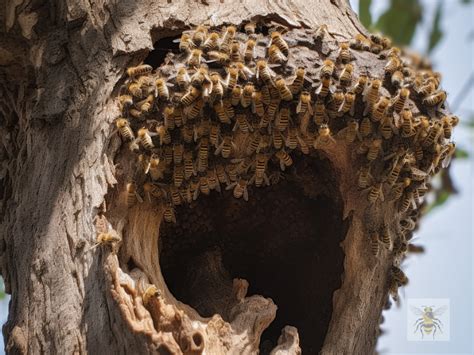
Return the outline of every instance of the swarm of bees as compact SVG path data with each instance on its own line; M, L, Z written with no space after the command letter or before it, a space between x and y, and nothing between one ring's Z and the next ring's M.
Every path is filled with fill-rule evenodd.
M339 143L352 146L354 165L358 166L357 185L371 206L387 200L396 205L400 216L402 234L414 229L412 215L422 203L430 177L449 164L456 145L450 141L453 128L460 120L448 112L445 103L447 95L440 87L441 78L422 57L404 51L392 45L389 39L375 34L368 37L359 34L351 41L339 42L332 38L326 25L305 33L315 43L337 43L327 55L318 52L320 60L309 67L296 66L285 29L277 26L264 33L256 23L248 23L240 27L231 25L212 28L204 25L184 32L179 41L180 54L171 54L157 70L145 64L127 69L128 78L118 98L122 114L115 122L122 138L137 155L137 176L127 186L127 203L131 205L146 200L164 205L164 220L176 223L175 206L190 203L201 195L208 195L213 191L232 190L234 197L248 200L250 187L263 187L278 182L281 172L290 168L296 156L306 155ZM394 238L390 229L384 227L368 237L372 253L377 256L384 247L394 254L393 289L405 283L399 265L410 244L406 237ZM364 51L385 62L383 72L377 75L357 66L357 56Z

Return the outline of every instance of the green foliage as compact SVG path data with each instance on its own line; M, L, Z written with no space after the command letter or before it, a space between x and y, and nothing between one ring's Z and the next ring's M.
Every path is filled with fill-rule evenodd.
M422 19L422 15L423 9L418 0L391 0L389 8L381 15L376 24L375 28L385 34L392 38L394 42L400 45L409 45L413 38L417 25Z
M451 196L451 192L446 190L441 190L436 195L436 197L434 201L426 207L424 213L427 214L437 207L439 207L446 203L450 196Z
M366 28L370 28L372 25L372 19L371 15L370 8L372 1L373 0L360 0L359 3L359 18L361 22Z
M461 3L465 5L469 5L469 4L473 3L473 0L461 0Z
M458 159L465 159L469 157L469 154L467 150L457 147L455 153L455 158Z
M440 41L443 35L443 32L440 27L440 23L442 15L443 8L443 4L441 0L439 0L437 5L435 14L434 18L429 37L428 53L430 53L436 46Z
M4 299L6 295L4 289L4 282L2 277L0 275L0 300Z

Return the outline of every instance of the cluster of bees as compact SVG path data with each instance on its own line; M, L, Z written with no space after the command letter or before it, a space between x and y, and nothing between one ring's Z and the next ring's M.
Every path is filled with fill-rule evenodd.
M283 171L292 165L295 155L303 155L337 144L353 145L354 159L359 167L357 185L372 206L386 199L394 202L401 217L401 234L415 229L416 219L411 215L423 201L429 177L448 165L456 145L450 141L452 129L458 122L458 117L448 114L445 107L446 92L440 89L440 77L421 57L407 53L392 45L389 39L379 35L357 35L352 41L337 43L331 36L325 24L310 33L313 43L336 42L338 47L328 54L318 53L321 60L309 68L293 66L291 49L282 28L270 28L269 35L263 34L255 23L248 23L240 28L231 25L220 28L201 26L183 33L179 41L180 53L169 56L157 70L145 64L127 69L128 77L118 99L122 116L115 121L120 134L137 156L138 176L126 186L129 206L145 199L165 204L164 219L168 222L176 222L175 207L196 200L200 194L209 195L211 191L232 190L235 198L249 199L248 186L262 187L278 182ZM371 250L377 256L384 247L394 253L393 289L408 282L398 265L409 246L407 238L393 238L387 227L370 235ZM377 76L357 66L356 53L371 52L377 61L384 60L383 74Z

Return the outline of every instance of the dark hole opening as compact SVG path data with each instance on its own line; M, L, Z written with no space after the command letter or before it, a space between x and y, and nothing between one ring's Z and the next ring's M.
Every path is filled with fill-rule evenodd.
M214 192L208 197L201 197L189 207L177 208L177 225L164 224L160 233L160 261L164 278L171 291L177 299L190 305L205 317L218 313L229 322L229 305L232 301L232 278L245 278L249 283L248 296L256 294L271 298L278 307L276 318L264 332L261 339L261 353L266 354L275 346L284 326L291 325L298 328L303 353L316 354L321 349L331 317L333 292L340 287L344 256L340 244L347 232L348 222L342 220L342 203L339 196L333 170L327 160L307 158L294 168L294 174L278 184L263 188L250 188L248 202L233 198L229 190L220 195Z
M165 37L155 42L153 50L149 54L143 63L150 65L155 69L162 65L164 63L166 56L170 53L179 53L179 43L175 40L179 40L180 36L176 36L172 37Z

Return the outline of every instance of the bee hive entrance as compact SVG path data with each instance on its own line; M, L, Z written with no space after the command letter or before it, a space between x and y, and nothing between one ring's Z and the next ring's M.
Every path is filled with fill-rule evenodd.
M287 324L298 328L303 353L317 353L322 346L332 312L332 294L340 286L343 269L343 252L339 245L347 231L347 224L342 221L342 207L329 163L324 160L313 160L296 164L294 172L302 171L297 175L289 174L287 179L269 187L249 190L249 201L237 200L227 191L220 195L214 192L188 206L177 209L177 224L164 224L160 233L160 259L162 271L167 285L178 300L192 306L203 316L209 317L218 312L226 321L232 321L228 307L232 297L232 278L245 278L249 283L248 296L256 294L271 298L278 307L276 318L263 334L261 341L262 353L275 346L282 328Z

